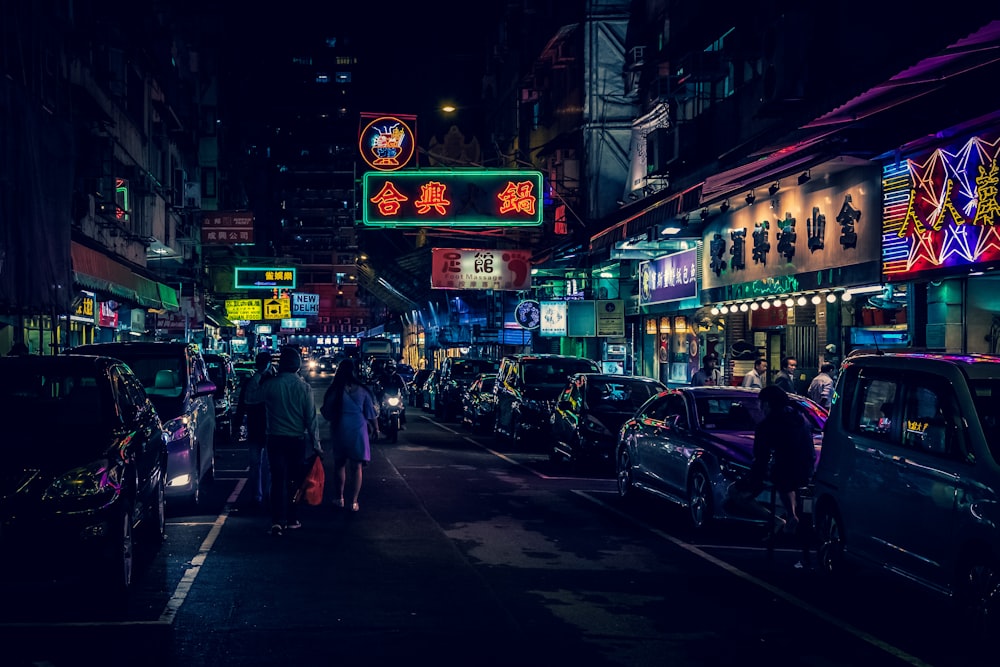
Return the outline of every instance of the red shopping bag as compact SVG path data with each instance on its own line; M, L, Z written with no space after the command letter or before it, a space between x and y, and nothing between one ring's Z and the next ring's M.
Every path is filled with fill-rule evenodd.
M299 502L303 501L310 505L319 505L322 503L325 479L325 472L322 460L316 455L300 489L296 494L295 501Z

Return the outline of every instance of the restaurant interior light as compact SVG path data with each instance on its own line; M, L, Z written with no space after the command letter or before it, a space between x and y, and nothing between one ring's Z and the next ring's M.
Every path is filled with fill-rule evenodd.
M832 292L827 295L826 300L830 303L832 303L836 301L836 295Z
M795 304L794 300L790 297L785 300L784 305L788 308L792 308Z
M760 304L755 301L750 304L750 308L752 311L756 311L760 309Z
M817 305L821 303L821 299L819 295L817 294L811 298L811 302L813 305Z
M749 308L748 304L744 302L744 303L740 304L739 308L740 312L746 312L750 309Z
M764 300L761 304L761 308L765 310L770 309L771 305L771 301Z
M849 292L845 291L842 295L842 297L841 297L843 301L848 302L852 300L852 294Z
M729 312L729 308L727 305L723 304L720 309L721 314L728 314Z
M783 304L782 300L780 298L776 298L773 302L774 307L777 308L781 308Z
M718 307L713 306L710 311L710 313L714 316L715 316L719 315L721 311Z
M807 300L805 296L804 295L800 295L796 301L797 305L801 306L805 306L807 304Z

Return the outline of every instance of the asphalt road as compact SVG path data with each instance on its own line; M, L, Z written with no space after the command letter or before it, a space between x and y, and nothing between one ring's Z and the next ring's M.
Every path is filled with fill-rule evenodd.
M359 513L345 513L327 505L303 508L303 528L278 538L268 535L269 518L249 508L244 490L246 452L236 444L218 448L216 480L198 514L170 513L167 542L142 563L136 590L126 611L100 610L100 590L62 591L8 581L0 590L0 664L69 666L96 661L169 667L331 664L378 665L401 661L441 665L729 665L738 663L788 665L996 665L971 655L944 599L871 573L859 573L844 582L829 582L813 571L792 567L801 554L782 541L769 554L757 528L727 525L689 535L678 511L658 501L624 504L617 496L611 475L579 475L552 465L542 451L515 449L410 408L409 423L396 444L377 444L366 472ZM319 396L326 381L314 385Z

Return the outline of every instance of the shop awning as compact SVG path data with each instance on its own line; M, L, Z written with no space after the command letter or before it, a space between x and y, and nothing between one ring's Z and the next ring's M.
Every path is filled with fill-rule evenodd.
M104 297L147 308L153 308L161 310L179 310L177 291L173 288L135 273L128 267L106 255L75 242L70 245L74 282L81 287L95 292Z
M216 309L211 307L205 307L205 317L209 322L218 327L236 327L235 323L228 319L223 313Z

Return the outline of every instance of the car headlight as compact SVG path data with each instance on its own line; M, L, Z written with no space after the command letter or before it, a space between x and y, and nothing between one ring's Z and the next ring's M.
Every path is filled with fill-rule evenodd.
M310 360L308 363L308 368L311 370L317 368L318 363L314 360Z
M99 498L103 496L108 496L109 500L119 493L121 487L120 470L112 466L108 459L99 459L81 467L75 468L54 479L43 494L43 500L62 500L78 498Z
M189 429L190 416L184 415L179 417L169 420L163 424L167 443L175 442L190 437L190 427Z

